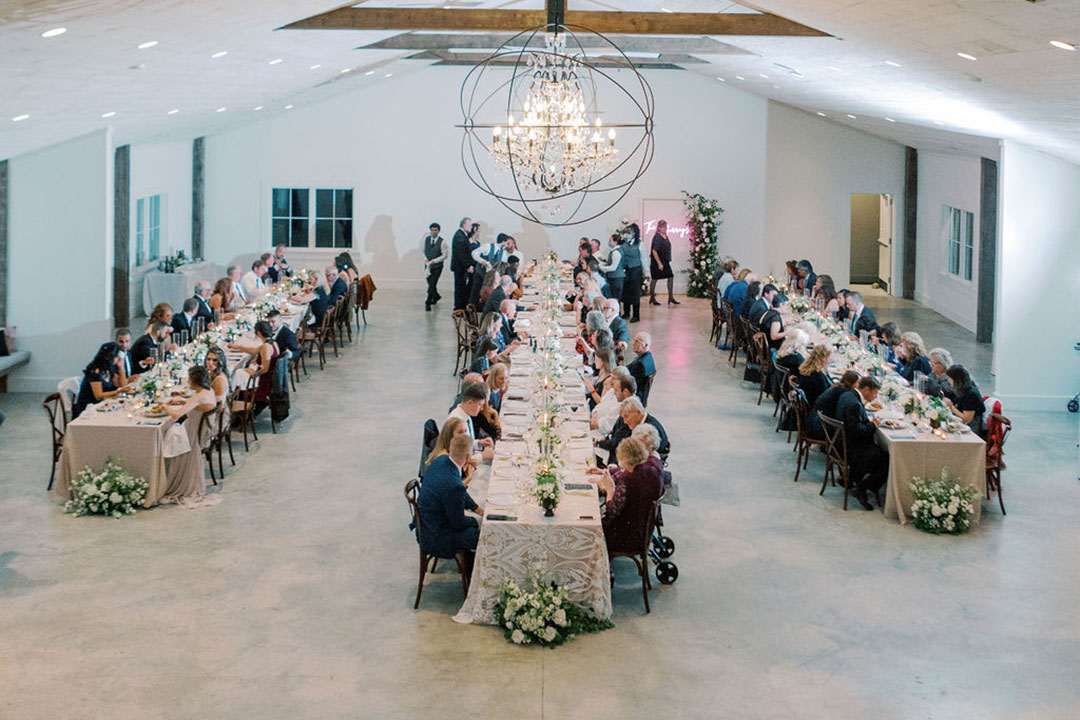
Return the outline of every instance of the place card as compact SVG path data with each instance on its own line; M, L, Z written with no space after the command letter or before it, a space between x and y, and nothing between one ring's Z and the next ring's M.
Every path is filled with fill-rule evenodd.
M506 521L510 522L517 521L517 516L513 516L504 514L494 514L488 513L484 516L486 520L493 521Z

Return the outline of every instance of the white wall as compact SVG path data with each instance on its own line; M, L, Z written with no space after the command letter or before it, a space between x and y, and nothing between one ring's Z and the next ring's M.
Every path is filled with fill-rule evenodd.
M466 68L426 67L347 95L206 139L206 256L223 264L261 252L270 245L269 204L271 187L354 187L354 258L369 264L377 284L422 283L420 241L430 221L439 221L448 241L463 214L482 221L487 238L502 230L515 236L529 258L554 245L562 255L571 256L581 235L605 238L621 216L637 217L643 198L680 198L683 189L717 198L726 210L720 234L722 251L758 263L763 261L766 101L756 96L717 86L690 72L660 71L647 74L656 96L656 156L650 169L618 207L593 223L562 229L547 229L518 219L469 183L460 162L461 130L457 128L460 87Z
M1080 338L1080 315L1073 311L1072 300L1080 294L1080 202L1080 167L1008 140L1002 144L1000 213L1001 229L999 241L995 336L996 388L1009 409L1062 410L1066 399L1074 394L1080 384L1080 355L1072 347Z
M799 110L770 101L768 111L768 142L765 199L765 266L748 265L754 269L780 277L785 273L785 260L809 258L817 273L831 275L838 289L848 284L850 265L850 221L852 193L893 194L895 209L903 208L905 163L905 148L899 144L821 119ZM893 287L901 287L903 218L898 211L894 223Z
M972 332L976 327L980 217L981 159L976 157L952 155L920 151L918 158L918 190L917 257L915 299ZM945 205L974 213L975 256L976 260L972 280L968 282L947 272L949 224L945 213Z
M91 359L98 346L110 337L112 290L112 149L109 131L102 130L29 154L12 158L9 163L9 254L8 323L18 326L18 347L33 352L30 364L13 372L8 385L12 391L54 392L58 379L78 373Z

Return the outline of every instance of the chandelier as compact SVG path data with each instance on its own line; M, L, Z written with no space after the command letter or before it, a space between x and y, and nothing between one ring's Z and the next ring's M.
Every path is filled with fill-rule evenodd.
M463 127L462 161L471 182L520 217L548 226L573 225L591 220L615 206L647 168L653 155L652 122L653 100L651 88L626 55L606 37L578 27L578 34L561 24L548 24L516 35L470 71L461 89ZM631 116L627 122L605 122L605 113L599 106L600 87L609 90L604 99L611 109ZM624 85L615 80L616 71L629 70L633 79ZM616 146L616 127L630 137L618 137L625 151Z

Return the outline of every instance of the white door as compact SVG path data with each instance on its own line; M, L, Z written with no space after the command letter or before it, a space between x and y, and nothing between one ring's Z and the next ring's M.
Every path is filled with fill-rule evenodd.
M879 196L880 203L878 245L878 277L884 284L884 288L889 294L893 294L891 275L893 240L893 196L884 194Z

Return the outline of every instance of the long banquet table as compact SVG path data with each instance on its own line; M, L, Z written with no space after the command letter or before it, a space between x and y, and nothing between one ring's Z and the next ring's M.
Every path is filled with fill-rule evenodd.
M486 489L471 487L485 509L468 596L454 620L461 623L494 623L493 610L499 599L500 586L509 580L521 583L537 572L544 582L556 582L568 589L570 599L602 619L610 618L612 612L609 565L596 486L588 483L587 469L592 463L592 444L588 427L589 411L584 399L584 387L574 369L581 369L581 357L574 351L574 340L567 338L560 345L567 369L562 378L565 405L571 410L565 427L564 481L589 485L588 489L565 490L553 517L547 517L530 494L533 482L526 428L533 422L532 395L540 382L533 368L534 353L526 343L511 354L510 387L503 401L500 417L504 438L497 442ZM564 313L560 322L568 334L577 328L573 313ZM520 312L518 326L536 325L534 312ZM535 303L535 293L527 284L521 302L526 305ZM492 515L510 518L506 520L492 519Z
M164 436L173 423L170 417L153 418L144 416L139 401L133 398L123 399L116 397L87 407L78 418L68 423L54 491L63 500L69 499L71 482L83 468L101 469L109 458L122 462L124 469L133 475L148 480L148 490L142 506L150 507L157 503L167 488L164 451ZM226 350L231 387L247 380L237 377L245 372L241 369L247 358L243 353ZM297 330L305 309L297 304L290 315L283 315L283 320L291 330ZM234 344L255 346L256 341L250 332L237 338Z

